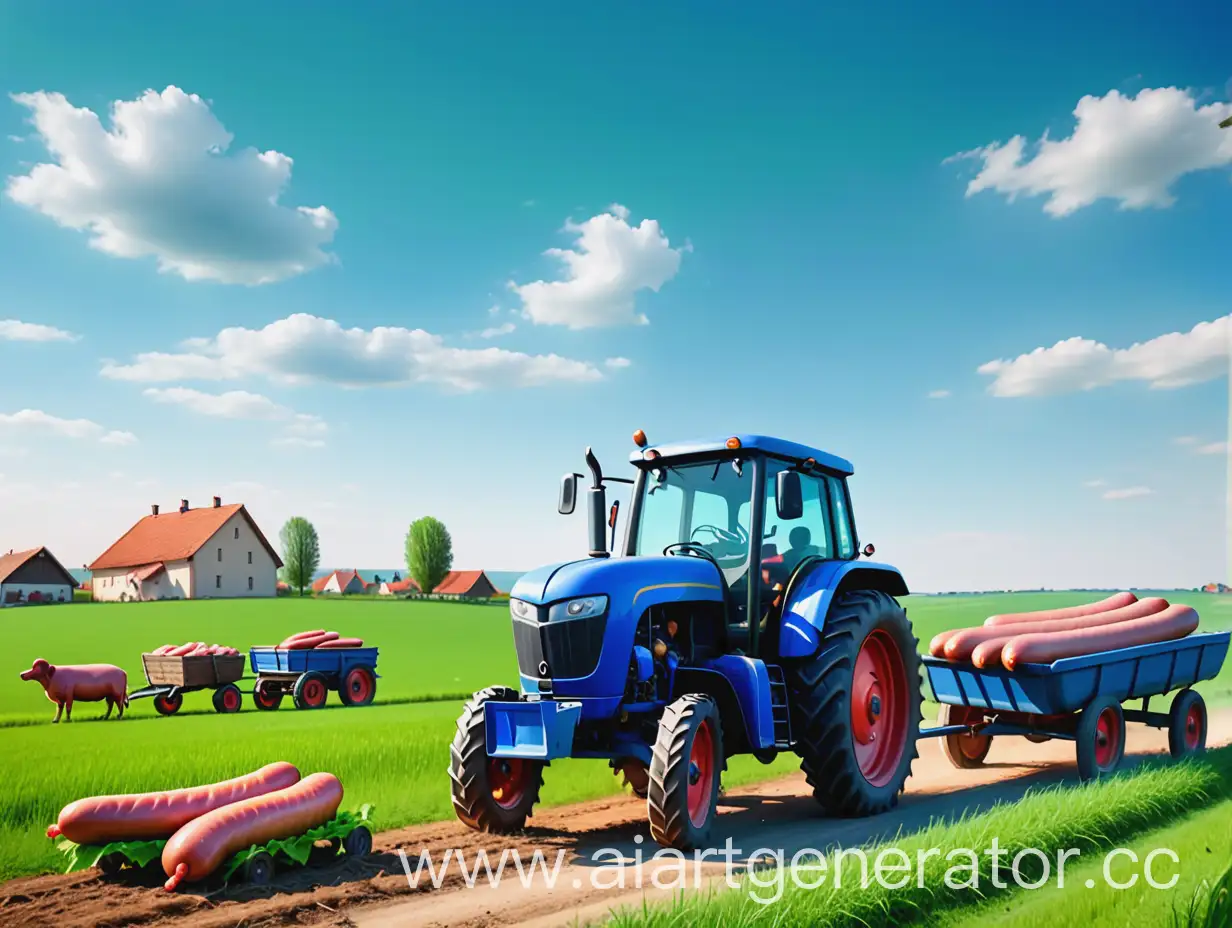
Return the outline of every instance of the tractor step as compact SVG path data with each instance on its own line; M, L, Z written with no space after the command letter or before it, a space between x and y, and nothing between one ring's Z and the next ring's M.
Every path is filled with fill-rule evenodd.
M788 700L788 691L783 670L779 665L766 665L770 686L771 705L776 749L790 749L794 743L791 730Z

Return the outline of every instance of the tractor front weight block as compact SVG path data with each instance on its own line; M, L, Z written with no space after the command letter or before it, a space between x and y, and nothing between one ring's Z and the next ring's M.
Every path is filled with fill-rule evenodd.
M486 702L485 709L486 743L489 756L541 760L546 761L570 756L573 744L574 731L581 717L582 703L547 700L512 702Z

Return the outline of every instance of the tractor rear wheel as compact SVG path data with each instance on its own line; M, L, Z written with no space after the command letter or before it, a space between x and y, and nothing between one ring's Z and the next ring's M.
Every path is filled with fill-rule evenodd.
M719 709L709 696L690 694L679 698L666 708L661 718L649 772L647 805L651 836L662 846L687 851L706 845L716 812L722 770L725 766Z
M543 780L543 762L517 758L497 758L488 756L484 706L486 702L515 702L521 700L518 691L502 686L493 686L477 692L466 704L457 722L457 730L451 745L449 770L453 805L458 818L469 827L490 833L505 834L521 830L538 799Z
M818 651L813 657L789 664L786 668L791 698L792 725L802 769L818 803L830 814L851 817L873 815L895 807L918 751L916 744L921 713L918 644L904 610L892 596L879 591L857 590L842 594L829 608Z

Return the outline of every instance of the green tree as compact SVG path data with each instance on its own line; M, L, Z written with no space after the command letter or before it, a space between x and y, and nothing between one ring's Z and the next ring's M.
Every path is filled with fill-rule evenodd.
M280 535L284 565L280 572L283 580L303 597L305 588L310 587L320 561L319 541L316 529L307 519L300 517L291 517L282 527Z
M405 553L408 572L424 594L431 593L442 581L452 567L453 558L451 537L444 524L434 517L426 516L411 523L406 537Z

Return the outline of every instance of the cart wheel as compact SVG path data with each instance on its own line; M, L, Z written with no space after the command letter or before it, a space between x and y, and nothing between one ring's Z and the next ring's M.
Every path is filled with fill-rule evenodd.
M1076 734L1076 751L1079 776L1084 781L1094 780L1114 772L1124 756L1125 746L1125 721L1119 701L1109 695L1096 699L1080 713Z
M343 848L348 856L359 858L367 856L372 851L373 840L371 831L365 826L359 825L346 836L343 843Z
M244 863L244 876L247 883L256 886L265 886L272 882L275 870L273 858L266 852L259 852Z
M324 675L315 671L310 671L301 675L296 681L293 692L294 703L297 709L317 709L323 707L326 702L328 691Z
M993 736L958 733L944 736L941 740L943 753L953 766L960 769L973 769L982 766L990 750ZM942 704L937 723L942 726L958 724L969 724L983 720L983 710L970 707Z
M376 686L375 675L372 669L366 666L359 665L351 668L345 676L342 685L339 689L339 698L345 706L367 706L374 700Z
M183 699L183 694L176 689L168 693L160 695L154 697L153 702L154 707L160 715L169 716L175 714L181 708Z
M108 877L112 877L119 873L122 868L127 861L123 854L117 852L113 852L102 856L97 863L97 867L104 876Z
M214 691L213 700L213 706L217 712L226 714L240 712L242 701L240 690L233 684L228 684Z
M1169 733L1169 745L1171 756L1177 759L1205 751L1207 734L1207 713L1204 701L1200 694L1191 690L1182 690L1173 700L1170 710Z
M254 704L259 710L268 711L277 710L283 698L283 692L274 681L258 678L254 686L252 694Z

